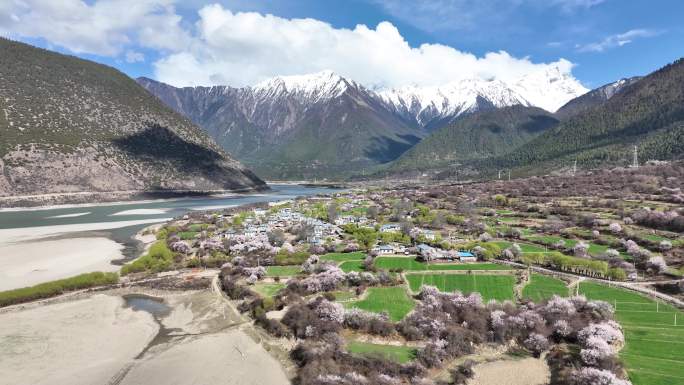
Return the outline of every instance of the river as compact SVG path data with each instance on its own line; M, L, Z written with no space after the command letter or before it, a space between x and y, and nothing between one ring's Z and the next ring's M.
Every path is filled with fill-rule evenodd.
M236 194L218 197L186 198L137 202L108 203L23 209L0 209L0 290L6 290L70 276L89 271L115 271L119 268L112 261L135 256L141 252L141 245L133 237L140 229L155 223L159 223L191 211L217 209L258 202L278 201L296 197L330 193L336 189L275 184L269 191L252 194Z

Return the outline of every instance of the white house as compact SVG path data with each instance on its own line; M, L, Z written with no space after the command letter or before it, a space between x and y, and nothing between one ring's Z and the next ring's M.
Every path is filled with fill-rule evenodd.
M477 261L477 257L471 253L469 252L464 252L460 251L456 253L460 261L461 262L475 262Z
M430 230L424 230L423 229L422 234L426 240L433 241L436 239L436 235L434 231Z
M356 221L356 217L355 217L351 215L345 215L337 218L334 222L337 225L345 225L349 224L357 222Z
M382 245L379 245L373 248L373 251L380 255L394 254L395 253L395 249L391 245L387 245L386 244Z
M244 235L247 237L254 237L259 234L257 227L251 226L249 226L244 229Z
M417 246L419 258L425 261L450 259L449 257L443 250L435 248L425 244L421 244Z
M397 232L401 231L401 228L399 224L395 224L391 223L389 224L385 224L380 227L380 232Z

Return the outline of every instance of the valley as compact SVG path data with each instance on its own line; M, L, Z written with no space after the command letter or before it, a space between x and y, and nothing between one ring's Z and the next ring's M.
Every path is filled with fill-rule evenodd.
M0 2L0 385L148 385L683 385L684 381L684 79L682 3L603 0L505 1L447 1L367 0L348 2L293 1L273 2L146 0L26 0Z
M564 176L553 176L490 182L422 186L401 185L390 188L367 185L309 196L223 208L203 207L139 232L150 246L142 256L123 265L114 283L94 285L98 294L124 286L129 294L169 290L162 302L174 304L174 293L220 291L225 301L244 321L262 353L250 349L248 356L267 354L283 365L288 381L314 383L320 374L374 381L406 381L417 376L435 382L465 378L468 384L490 383L514 368L530 368L528 380L568 384L574 377L592 385L597 378L611 378L614 384L658 385L681 378L679 344L663 347L667 336L679 335L684 317L684 262L681 214L676 209L684 164L675 163ZM123 382L143 376L162 376L154 369L194 342L172 339L153 349L152 358L130 358ZM4 312L29 312L21 310L30 290L0 293L0 304L11 305ZM193 357L247 343L234 334L224 342L192 350ZM87 285L75 292L46 302L46 310L53 301L74 302L90 293ZM587 339L588 335L599 336L602 342ZM582 195L573 194L582 185Z

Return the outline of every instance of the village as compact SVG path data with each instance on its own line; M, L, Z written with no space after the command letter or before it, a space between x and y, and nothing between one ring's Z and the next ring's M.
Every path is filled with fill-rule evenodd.
M446 383L462 383L476 372L483 373L486 364L477 360L444 370L455 359L490 349L503 352L487 359L505 363L522 353L540 382L553 378L584 378L580 384L592 384L597 376L611 377L617 385L639 358L618 359L619 349L638 342L626 337L612 318L627 322L628 331L652 320L669 333L678 331L677 315L684 296L665 293L681 283L683 258L677 196L664 187L661 194L635 192L618 206L603 198L603 185L609 184L614 192L633 185L630 178L607 179L592 175L582 182L591 201L563 195L554 183L566 183L560 179L529 179L522 183L441 186L437 188L361 188L334 192L330 194L189 214L149 231L158 239L146 255L122 267L124 279L132 280L175 269L218 269L222 290L235 306L275 339L295 340L303 351L318 351L322 343L330 350L319 358L299 363L297 374L304 384L320 384L320 379L308 371L325 363L327 353L339 357L328 370L344 379L343 367L374 383L382 383L378 364L398 382L408 381L404 370L416 370L415 375ZM618 336L619 344L597 347L577 338L578 333L587 333L598 324ZM544 309L551 306L569 306L583 321L557 318ZM472 304L458 311L436 312L431 306L440 301ZM440 343L436 336L448 339L472 340L470 347ZM599 360L565 352L568 346L576 346L587 355L600 354ZM584 372L560 371L560 367L580 367ZM635 309L648 318L635 319L629 309ZM567 322L581 329L556 330ZM531 317L527 327L515 322L522 317ZM429 318L439 319L440 326L429 326ZM485 312L473 320L465 313ZM330 345L331 332L341 340ZM601 315L585 315L598 309ZM461 382L443 382L459 377ZM380 357L382 364L371 363Z

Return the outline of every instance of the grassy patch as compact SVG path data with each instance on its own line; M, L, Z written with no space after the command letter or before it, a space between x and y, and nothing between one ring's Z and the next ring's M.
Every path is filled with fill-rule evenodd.
M126 275L131 273L142 272L156 273L170 269L173 265L174 254L167 246L166 241L162 240L153 244L150 248L147 254L144 255L130 263L124 265L121 269L121 274Z
M301 267L297 265L291 266L266 266L267 276L272 277L284 277L295 276L301 272Z
M256 283L252 288L252 290L265 297L271 297L277 293L281 289L285 287L285 284L281 283Z
M485 301L493 299L500 301L514 299L513 287L515 282L515 277L508 275L452 274L410 274L406 276L412 291L418 292L423 284L437 287L440 291L447 292L452 292L459 291L465 294L475 292L479 292Z
M624 328L626 345L620 352L620 357L624 360L631 380L635 385L655 385L678 384L684 381L684 313L671 306L662 303L658 305L651 299L634 292L593 283L581 282L579 291L591 299L604 300L616 306L616 318ZM677 313L677 326L674 325L675 313Z
M177 234L180 239L183 240L194 240L199 232L191 231L186 231L184 232L180 232Z
M321 260L328 261L342 262L347 261L362 261L366 258L366 254L362 252L352 252L350 253L329 253L321 256Z
M339 291L334 291L330 293L334 295L336 301L345 302L356 298L357 297L355 293L351 291L343 290Z
M340 264L339 267L346 273L353 271L360 272L365 271L363 266L363 262L361 261L345 261Z
M527 243L517 242L521 249L523 253L544 252L548 250L544 247ZM513 242L503 241L497 241L493 242L503 250L512 246Z
M354 307L376 313L387 312L391 320L396 322L400 320L414 308L415 302L408 295L403 285L393 287L385 287L369 288L366 299L346 303L345 306L350 307Z
M426 263L418 261L412 258L400 257L377 257L374 263L377 268L389 270L392 269L401 269L407 271L445 270L512 270L508 266L491 263L461 263L457 262L449 263Z
M54 296L70 291L78 290L103 285L118 283L118 275L114 273L93 272L83 274L68 278L39 284L34 286L16 289L0 292L0 307L21 303Z
M523 288L523 297L528 298L535 302L539 302L550 298L554 295L564 296L568 296L568 289L566 286L564 281L554 278L539 274L532 274L530 282Z
M367 343L358 341L349 341L347 345L347 350L351 353L371 357L376 356L402 364L415 359L416 355L416 349L411 347L403 346L384 345Z

